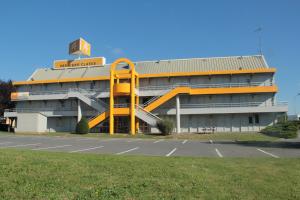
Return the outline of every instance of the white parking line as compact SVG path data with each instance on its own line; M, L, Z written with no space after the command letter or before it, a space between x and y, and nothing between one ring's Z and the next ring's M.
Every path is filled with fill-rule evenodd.
M218 156L222 158L223 156L217 148L215 150L218 155Z
M60 146L56 146L48 147L44 147L32 149L33 150L41 150L50 149L61 148L71 146L73 145L62 145Z
M208 141L212 144L213 144L213 141L211 140Z
M125 154L125 153L133 151L139 149L139 147L137 147L124 151L117 153L115 154L118 155Z
M164 139L160 139L155 141L152 143L156 143L164 141Z
M189 140L185 140L181 143L184 144Z
M77 141L81 141L90 140L93 138L78 138Z
M93 147L85 149L76 150L69 152L71 153L80 152L92 150L102 148L105 146L99 146L97 147Z
M178 148L174 148L172 151L167 154L166 153L166 157L168 157L172 155L177 149Z
M0 144L0 145L4 144L8 144L13 142L3 142L1 143Z
M35 143L37 144L24 144L18 145L8 146L0 147L2 148L6 148L19 147L32 146L36 145L40 145L40 143Z
M273 154L265 151L261 149L257 148L257 150L271 156L275 158L279 158L279 156Z
M129 140L126 142L130 142L139 141L143 139L131 139L133 140Z

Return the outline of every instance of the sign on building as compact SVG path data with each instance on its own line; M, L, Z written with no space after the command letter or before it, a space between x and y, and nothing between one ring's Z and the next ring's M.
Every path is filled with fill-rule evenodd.
M69 44L69 54L72 55L79 55L90 56L91 52L91 46L88 42L81 38L78 39L74 41Z
M75 67L79 67L94 66L101 66L105 65L105 58L103 57L96 57L92 58L88 58L75 60L58 60L54 61L53 66L55 68Z

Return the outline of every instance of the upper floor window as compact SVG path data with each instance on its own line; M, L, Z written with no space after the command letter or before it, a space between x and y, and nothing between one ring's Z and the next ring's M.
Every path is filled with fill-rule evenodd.
M95 87L95 81L92 81L90 84L90 88L92 91Z
M251 116L248 117L248 122L249 124L253 124L253 117Z
M259 119L259 115L257 114L255 114L255 123L258 124L259 124L260 120Z

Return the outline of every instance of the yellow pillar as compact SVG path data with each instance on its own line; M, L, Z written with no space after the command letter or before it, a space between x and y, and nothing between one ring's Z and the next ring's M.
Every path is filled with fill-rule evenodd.
M138 118L134 119L136 120L136 133L138 133L139 127L139 122ZM138 90L139 86L139 78L137 73L136 75L136 87ZM140 96L136 95L136 105L139 105L139 97Z
M136 132L135 113L135 106L136 106L135 102L136 98L135 91L135 78L137 74L135 72L135 67L133 62L126 58L118 58L111 66L110 85L110 111L109 115L110 119L110 134L113 134L114 132L114 96L113 91L115 75L116 75L115 69L117 65L118 64L122 62L129 64L130 68L131 76L130 99L131 103L130 110L130 127L131 133L133 136ZM119 78L117 77L116 77L117 79Z
M114 84L114 69L111 69L110 78L110 96L109 113L109 131L110 135L113 135L114 133L114 95L113 91L115 90L113 90Z
M131 134L134 135L135 135L135 125L136 127L135 120L135 71L133 67L131 70L131 93L130 91L131 101L130 116L131 130Z

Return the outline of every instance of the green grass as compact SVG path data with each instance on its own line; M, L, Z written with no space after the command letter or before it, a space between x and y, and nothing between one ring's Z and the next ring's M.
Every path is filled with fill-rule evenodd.
M57 132L53 133L18 133L15 135L39 135L50 136L73 137L81 137L106 138L133 138L156 139L178 139L201 140L224 140L247 141L274 141L278 139L277 137L268 136L260 133L224 133L202 134L195 134L197 133L189 134L191 133L183 134L185 133L179 134L174 134L165 136L161 135L157 135L151 134L153 135L145 134L138 134L134 136L133 136L129 134L117 134L111 135L103 133L100 134L96 133L82 134L84 135L73 134L65 132ZM11 134L13 133L1 132L0 133L1 134Z
M284 199L300 199L300 159L248 158L221 158L155 157L78 154L39 152L0 149L0 199L128 199L227 199L239 199L248 200L256 199L269 200Z

